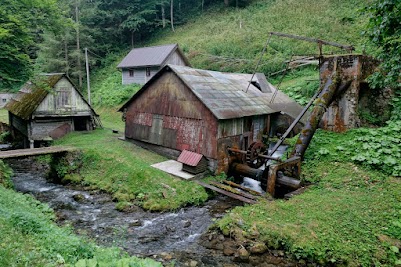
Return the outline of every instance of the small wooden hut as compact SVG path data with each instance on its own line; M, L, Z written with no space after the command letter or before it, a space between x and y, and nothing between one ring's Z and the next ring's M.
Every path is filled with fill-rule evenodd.
M202 173L206 171L208 167L208 160L201 154L200 154L186 150L183 150L179 157L178 157L177 161L183 164L183 168L182 170L192 174L197 174Z
M43 141L48 141L57 139L72 131L89 131L100 125L100 121L97 114L65 74L49 74L41 76L36 82L28 82L21 88L19 92L5 107L9 112L9 123L12 135L23 135L24 147L33 147Z

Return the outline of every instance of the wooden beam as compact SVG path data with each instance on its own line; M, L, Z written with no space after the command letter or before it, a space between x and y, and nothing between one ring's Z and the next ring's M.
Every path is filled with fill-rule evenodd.
M258 203L254 200L250 199L244 197L224 190L208 184L195 180L194 182L204 187L212 190L219 193L226 195L230 197L244 202L250 204L254 204Z
M55 147L36 148L30 149L22 149L3 151L0 152L0 159L14 158L25 157L41 155L52 154L67 152L78 150L76 148L68 147L57 146Z
M310 42L314 42L320 44L328 45L341 48L350 52L354 51L356 49L351 45L345 45L334 42L327 41L319 39L301 36L290 34L283 33L277 32L270 32L271 35L274 35L288 38L301 40Z

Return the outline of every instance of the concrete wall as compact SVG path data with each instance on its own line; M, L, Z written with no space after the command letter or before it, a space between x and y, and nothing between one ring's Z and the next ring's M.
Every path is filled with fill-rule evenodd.
M352 82L348 89L334 100L323 117L321 123L320 127L329 130L337 132L342 132L348 129L355 128L361 126L361 122L359 104L361 97L361 90L362 84L366 84L366 78L375 71L375 68L378 64L378 62L372 58L361 55L344 55L340 56L333 56L324 58L320 70L321 79L324 83L331 74L336 68L340 71L342 81L351 80Z

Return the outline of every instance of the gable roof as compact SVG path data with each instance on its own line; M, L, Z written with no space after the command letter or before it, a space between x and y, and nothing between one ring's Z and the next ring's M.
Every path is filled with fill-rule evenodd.
M177 51L183 59L187 65L190 65L188 61L180 49L179 50L178 44L169 44L167 45L155 46L149 47L135 48L131 50L128 54L119 64L116 68L127 68L131 67L135 68L140 67L159 66L163 65L170 55Z
M254 75L251 85L249 82L252 78L252 74L225 73L221 72L197 69L183 66L168 65L163 68L154 76L127 102L121 107L119 111L123 111L132 102L141 95L142 92L153 83L164 73L168 71L174 72L182 81L214 115L218 119L228 119L282 112L287 114L294 118L303 110L301 106L281 91L277 90L266 80L260 82L257 77L264 74ZM267 83L268 88L258 89L255 85L257 84L262 85ZM270 103L273 97L274 99L273 103Z
M29 119L31 115L38 107L46 97L52 90L57 83L64 77L75 87L71 80L66 75L61 73L53 74L43 75L44 79L39 82L43 84L37 85L29 81L28 81L10 101L5 107L6 110L19 117L25 120ZM83 100L91 109L94 115L98 116L91 106L84 98L82 94L77 90L76 90Z
M177 160L179 162L193 167L197 166L203 157L203 155L191 151L185 150L183 150Z

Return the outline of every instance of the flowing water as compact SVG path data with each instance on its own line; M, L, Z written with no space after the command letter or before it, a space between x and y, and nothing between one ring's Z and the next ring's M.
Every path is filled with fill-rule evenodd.
M17 191L31 194L41 201L47 203L55 210L60 224L68 223L74 226L77 232L94 238L99 244L108 245L114 245L122 248L132 255L162 257L172 257L176 259L179 266L190 259L198 261L203 266L218 266L225 262L231 262L230 258L222 256L220 257L215 255L211 258L211 252L199 244L199 237L205 233L214 220L223 216L227 210L242 203L225 197L219 196L199 207L195 206L184 208L176 212L156 213L146 212L139 208L129 212L120 212L115 209L115 204L109 195L95 191L85 191L69 186L65 186L47 181L44 177L43 170L37 170L32 160L11 160L7 162L14 170L13 182Z
M213 199L208 201L202 206L195 206L183 208L175 212L155 213L148 212L137 207L128 212L117 211L110 195L97 191L86 191L81 188L56 184L45 179L43 166L39 166L34 160L27 159L6 161L14 170L13 182L16 190L23 193L31 194L39 200L48 204L56 213L59 224L71 224L77 233L91 237L98 243L108 246L118 246L132 255L148 257L152 257L165 263L174 261L175 266L257 266L261 263L270 266L295 266L275 254L266 255L258 260L258 264L240 263L233 263L233 257L224 256L222 248L216 249L212 246L207 249L205 243L212 243L218 241L214 247L222 247L221 243L225 242L223 236L219 236L216 240L211 240L210 236L204 235L215 220L224 216L227 211L243 203L220 195ZM260 192L260 182L245 177L244 184ZM286 149L281 149L273 156L281 156Z

